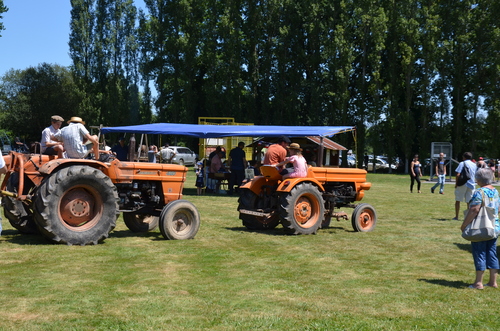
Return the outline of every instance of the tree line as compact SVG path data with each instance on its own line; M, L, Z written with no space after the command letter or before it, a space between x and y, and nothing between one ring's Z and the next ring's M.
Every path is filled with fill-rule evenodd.
M22 70L12 70L2 77L0 88L0 127L27 136L41 131L52 113L69 116L80 115L90 124L111 126L155 122L196 123L199 116L234 117L236 121L267 125L352 125L357 127L355 140L349 134L333 138L350 148L357 147L358 161L366 151L408 159L415 153L428 157L432 141L452 142L455 159L468 150L484 156L499 157L498 132L500 121L499 87L500 67L500 28L495 13L500 12L500 2L491 0L468 1L362 0L258 0L144 0L144 8L137 8L132 0L72 0L69 45L73 64L69 69L47 64Z

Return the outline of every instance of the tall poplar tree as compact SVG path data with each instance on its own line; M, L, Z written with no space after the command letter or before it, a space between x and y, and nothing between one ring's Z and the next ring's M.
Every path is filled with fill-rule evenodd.
M0 19L4 18L3 17L1 14L6 12L8 11L8 7L5 6L3 2L3 0L0 0ZM1 33L2 30L6 30L5 29L3 22L0 21L0 37L2 36Z

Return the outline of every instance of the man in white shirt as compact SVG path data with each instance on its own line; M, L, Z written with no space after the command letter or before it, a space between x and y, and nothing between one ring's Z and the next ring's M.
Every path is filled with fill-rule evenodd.
M79 117L72 117L68 122L69 126L65 127L58 133L54 137L57 141L61 141L64 145L65 150L68 158L84 158L92 148L95 158L99 159L99 145L97 135L90 135L89 131L84 127L85 122ZM92 143L87 145L88 141Z
M169 148L169 144L167 143L166 142L164 146L157 154L159 157L160 155L160 162L163 163L171 164L173 158L176 154L173 150Z
M60 128L64 120L61 116L55 115L51 117L51 125L42 131L41 148L41 153L45 155L57 155L61 158L63 157L64 147L62 143L52 139L56 133L60 132Z
M466 202L468 208L471 199L475 188L475 174L477 167L472 161L472 152L465 152L463 155L463 161L459 163L455 171L456 172L455 191L455 216L452 220L459 220L460 202ZM468 175L468 179L465 183L461 183L459 179L462 172Z

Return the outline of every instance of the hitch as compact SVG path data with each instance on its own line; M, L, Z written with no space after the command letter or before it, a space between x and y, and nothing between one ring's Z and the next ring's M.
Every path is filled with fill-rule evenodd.
M335 212L330 215L338 220L336 221L340 221L341 218L345 220L348 220L349 219L347 213L343 212Z
M14 193L2 190L0 190L0 194L3 195L15 198L19 197L18 196L18 195Z
M22 201L26 201L24 202L30 203L32 202L31 197L31 195L23 196L19 196L18 194L14 193L8 191L0 190L0 195L8 196L16 199Z

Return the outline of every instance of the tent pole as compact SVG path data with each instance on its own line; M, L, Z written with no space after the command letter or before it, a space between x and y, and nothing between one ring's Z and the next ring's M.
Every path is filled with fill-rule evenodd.
M320 136L320 142L318 160L318 166L321 167L323 166L323 155L324 151L323 140L323 136Z

